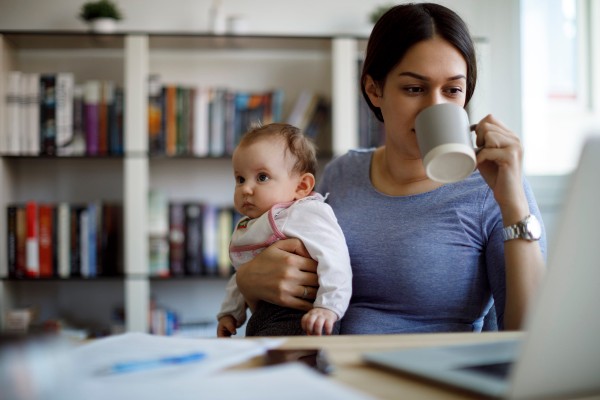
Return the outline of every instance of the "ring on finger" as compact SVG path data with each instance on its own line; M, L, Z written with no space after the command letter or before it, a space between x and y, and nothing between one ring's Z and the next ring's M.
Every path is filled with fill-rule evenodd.
M301 297L302 299L306 299L308 292L308 288L305 286L303 286L304 290L302 295Z

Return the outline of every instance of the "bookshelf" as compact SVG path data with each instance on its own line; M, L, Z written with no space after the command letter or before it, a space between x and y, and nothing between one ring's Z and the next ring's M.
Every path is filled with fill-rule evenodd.
M150 75L160 75L162 81L180 84L221 86L248 91L278 88L284 90L283 115L288 115L301 91L309 88L332 100L332 155L341 154L358 143L357 125L358 84L357 57L366 40L354 37L310 36L217 36L206 34L129 32L106 35L73 32L11 31L0 33L0 98L5 99L8 72L14 70L32 73L70 71L78 81L97 79L110 80L123 87L125 95L124 132L124 153L118 156L34 156L8 155L3 149L0 161L0 323L4 327L6 310L32 305L38 310L40 319L67 317L92 327L113 324L115 310L122 309L126 315L123 328L128 331L149 331L148 311L152 299L176 309L185 322L201 319L213 319L221 301L225 280L216 278L195 278L155 279L148 274L148 193L150 189L168 192L169 199L205 201L220 205L230 205L233 191L230 181L230 166L228 158L154 157L148 154L147 103L147 80ZM84 278L8 279L7 250L7 205L30 200L49 202L91 202L99 199L123 204L123 272L117 277ZM3 101L0 105L0 121L6 121L6 106ZM0 127L0 138L6 138L7 128L4 123Z

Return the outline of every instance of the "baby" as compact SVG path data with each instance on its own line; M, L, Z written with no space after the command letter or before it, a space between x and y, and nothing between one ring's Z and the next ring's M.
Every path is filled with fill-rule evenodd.
M287 124L275 123L253 129L246 133L235 150L232 158L235 181L234 205L237 211L244 215L235 228L230 245L230 258L235 268L249 261L275 241L288 238L298 238L302 241L312 258L318 262L317 270L319 286L312 309L306 313L260 301L246 326L246 336L272 336L333 334L335 324L345 314L351 295L352 274L349 255L343 233L331 208L320 194L313 192L317 163L315 145L297 128ZM227 285L226 296L218 316L217 336L222 337L232 336L246 320L246 303L238 289L235 274ZM303 292L298 294L298 298L305 298L310 288L303 287Z

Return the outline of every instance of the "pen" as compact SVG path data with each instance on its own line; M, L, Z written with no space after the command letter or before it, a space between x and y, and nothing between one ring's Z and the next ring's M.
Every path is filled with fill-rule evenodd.
M205 358L206 354L202 352L196 352L178 356L170 356L161 358L142 360L138 360L115 363L106 372L114 374L118 374L148 370L167 366L187 364L197 362Z

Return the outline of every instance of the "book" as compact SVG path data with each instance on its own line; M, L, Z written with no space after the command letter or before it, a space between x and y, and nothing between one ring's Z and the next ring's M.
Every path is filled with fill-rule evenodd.
M149 270L150 276L155 276L165 278L170 276L169 267L169 242L166 236L149 237Z
M56 132L57 128L56 121L56 74L42 74L40 77L40 154L52 155L56 154Z
M114 101L109 107L109 140L110 154L115 155L123 155L124 151L124 98L125 94L121 87L114 87Z
M123 228L122 206L120 204L102 203L101 222L97 223L102 226L100 230L99 252L102 256L98 260L99 270L97 275L108 276L114 276L122 272L123 248L122 244Z
M173 85L169 85L164 88L165 108L165 133L166 137L165 154L172 156L177 155L177 87Z
M21 118L20 116L22 104L21 97L21 87L22 73L19 71L8 71L6 79L6 97L5 104L6 108L5 115L5 136L2 144L3 146L2 150L8 154L19 154L21 151L20 136L21 138Z
M202 206L200 203L193 202L184 204L185 216L185 273L188 275L201 275L203 271L202 268L202 235L203 231L202 220Z
M77 223L79 224L78 230L79 236L80 265L80 270L81 276L86 277L90 277L91 275L90 271L89 256L90 249L89 244L89 211L87 206L83 206L80 210Z
M38 221L38 206L36 202L32 201L28 201L26 204L26 260L26 277L35 277L39 276L40 269L39 268L39 244Z
M28 276L27 271L27 252L26 248L27 244L27 222L25 205L16 205L16 216L16 261L15 276L18 278L24 278Z
M148 231L150 236L167 236L169 229L169 204L165 193L159 190L150 190L148 196Z
M225 153L224 123L225 107L225 97L226 89L222 88L215 88L211 93L211 98L209 104L209 119L210 123L209 144L209 155L212 157L222 157Z
M181 87L177 87L176 100L176 122L177 126L176 131L176 154L184 154L187 152L188 136L189 114L189 97L187 88Z
M218 226L218 207L212 204L204 204L203 211L203 262L205 275L212 276L218 276L218 238L217 234Z
M110 138L111 114L114 114L113 108L114 108L115 87L113 81L101 81L100 92L100 99L98 107L99 111L99 125L98 129L99 135L99 143L98 154L105 156L110 153Z
M165 148L164 146L165 134L162 123L163 115L163 99L161 87L160 78L158 75L150 75L148 81L148 147L150 154L162 154Z
M229 247L233 230L233 212L231 208L226 207L219 209L218 216L218 275L222 277L229 277L232 273L232 266L229 255Z
M303 131L304 131L310 120L318 102L319 96L314 92L307 90L303 90L299 95L287 119L287 123L297 127Z
M60 202L57 207L57 216L56 220L57 226L57 243L56 247L58 255L58 259L57 272L59 277L64 278L69 277L71 264L70 258L71 254L70 235L70 208L69 204L65 202Z
M92 202L87 205L87 257L88 277L96 277L98 268L98 224L101 217L101 205L94 202Z
M61 142L57 149L57 154L62 156L75 155L84 155L86 151L85 124L84 89L84 85L74 85L72 93L72 134L69 140Z
M39 219L39 277L52 277L55 275L54 266L54 244L55 240L53 236L54 224L54 206L50 204L40 204L38 209Z
M169 268L171 276L182 276L185 272L184 266L185 258L185 212L183 203L175 202L171 202L169 205Z
M24 150L25 154L36 155L40 153L40 75L36 73L28 73L23 75L26 80L25 106L26 120L26 127L25 132L26 142Z
M99 81L92 80L86 82L84 86L84 111L86 150L86 154L94 156L99 154L99 108L101 85Z
M73 73L61 72L56 75L56 148L56 153L61 154L63 148L67 146L72 142L74 133L73 126L74 116L73 111L74 77Z
M208 111L210 95L210 89L203 87L197 87L195 91L194 112L193 137L193 148L192 152L195 156L202 157L206 157L209 153L209 120Z
M7 213L7 257L7 261L8 277L18 277L17 268L17 213L18 205L8 205L6 209Z
M77 277L82 276L82 245L81 220L81 216L85 209L85 206L77 204L72 204L70 208L70 262L71 260L70 269L70 277Z

